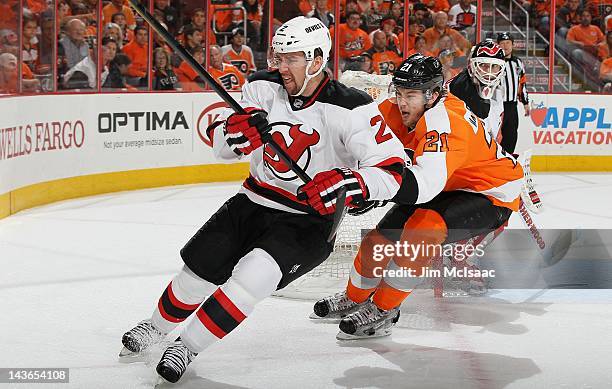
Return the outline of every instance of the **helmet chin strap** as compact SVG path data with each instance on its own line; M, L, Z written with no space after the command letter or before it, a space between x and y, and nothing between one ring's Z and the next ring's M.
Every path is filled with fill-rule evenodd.
M311 67L313 63L313 60L310 60L305 70L305 78L303 84L301 88L298 92L297 94L292 94L291 96L295 97L299 96L303 93L306 88L307 85L310 80L311 79L315 77L321 73L323 69L323 66L320 67L318 71L311 75L309 73Z

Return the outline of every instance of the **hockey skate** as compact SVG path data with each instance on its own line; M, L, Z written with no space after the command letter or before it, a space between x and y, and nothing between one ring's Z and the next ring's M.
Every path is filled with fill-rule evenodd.
M338 322L349 314L353 312L363 305L365 303L358 304L349 299L344 290L331 296L326 297L318 301L314 304L313 311L309 317L311 319L324 322Z
M387 336L391 334L392 328L398 321L400 316L400 312L399 307L387 311L379 309L373 302L368 300L356 311L348 315L340 321L339 327L340 329L336 337L339 340L349 340L373 338Z
M150 319L148 319L140 322L133 328L125 333L122 338L122 342L124 346L119 355L120 358L135 356L149 347L162 341L165 335L156 327L152 323Z
M161 358L156 368L156 370L160 377L171 383L175 383L182 377L188 366L198 354L193 352L186 347L179 337L175 342L166 349Z

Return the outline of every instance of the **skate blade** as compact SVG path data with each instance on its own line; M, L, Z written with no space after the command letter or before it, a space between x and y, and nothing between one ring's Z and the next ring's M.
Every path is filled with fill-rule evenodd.
M344 341L353 340L360 340L371 339L389 336L392 332L392 329L388 328L390 329L377 330L374 334L370 335L355 335L349 334L339 331L335 338L338 340Z
M309 319L321 323L333 323L337 324L341 321L343 317L320 317L313 312L309 315Z
M144 354L139 352L133 352L124 347L123 347L118 356L118 361L121 363L126 363L126 364L139 362L143 362L147 359L146 358Z
M157 378L157 379L154 385L154 388L157 388L165 386L165 384L170 383L167 381L162 377L158 375Z

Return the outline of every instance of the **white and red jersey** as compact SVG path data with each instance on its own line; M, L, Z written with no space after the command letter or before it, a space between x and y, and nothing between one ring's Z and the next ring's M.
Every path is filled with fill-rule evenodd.
M287 123L272 128L272 137L311 178L320 172L340 167L347 167L358 172L362 177L368 192L367 200L383 200L393 198L400 186L405 154L401 143L387 126L377 106L367 94L326 77L310 98L288 96L278 72L261 71L252 75L242 89L241 107L258 107L267 112L267 119L270 123L281 122ZM241 190L254 202L269 207L291 212L315 212L304 202L297 199L298 188L304 184L279 158L269 146L265 145L251 153L250 175L245 181ZM225 142L222 125L213 128L210 135L217 158L229 160L239 158ZM221 114L220 119L226 118L233 112L229 109Z

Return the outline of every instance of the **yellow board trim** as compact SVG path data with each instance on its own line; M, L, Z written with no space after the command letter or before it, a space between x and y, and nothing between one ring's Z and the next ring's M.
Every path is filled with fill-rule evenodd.
M551 172L559 171L570 172L603 172L612 171L612 156L608 155L589 156L575 155L557 155L541 156L533 155L531 161L531 167L532 171Z
M235 163L233 164L214 164L137 170L89 175L56 180L39 183L20 188L8 193L0 194L0 219L22 210L63 200L89 196L112 192L134 190L166 186L211 182L236 181L242 180L248 175L249 163Z

